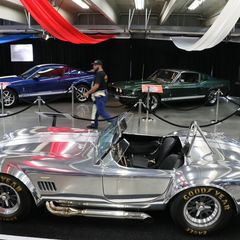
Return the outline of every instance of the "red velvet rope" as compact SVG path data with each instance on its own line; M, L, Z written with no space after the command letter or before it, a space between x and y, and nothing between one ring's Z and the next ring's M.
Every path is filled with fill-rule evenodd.
M76 44L96 44L107 40L114 37L114 35L103 35L99 38L97 35L96 38L88 36L82 33L61 16L55 8L46 0L20 0L24 6L34 19L50 34L56 38L63 41L70 42Z

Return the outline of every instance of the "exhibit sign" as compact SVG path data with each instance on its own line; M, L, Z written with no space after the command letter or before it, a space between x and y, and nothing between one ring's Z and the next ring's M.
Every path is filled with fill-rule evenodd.
M33 62L33 48L32 44L12 44L14 45L10 45L11 55L11 62Z
M142 84L142 92L145 93L149 92L150 93L163 93L163 89L162 85L148 84Z

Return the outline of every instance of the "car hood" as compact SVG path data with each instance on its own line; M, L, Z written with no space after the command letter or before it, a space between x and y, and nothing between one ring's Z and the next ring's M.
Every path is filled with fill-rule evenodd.
M2 160L11 160L11 163L16 162L14 163L20 164L27 161L28 162L34 161L35 163L40 162L47 161L48 163L57 161L64 162L68 162L74 159L85 160L93 158L95 151L95 146L97 141L99 137L99 133L96 131L82 129L68 128L42 127L34 127L34 128L18 130L12 133L5 135L3 139L0 144L0 152Z
M102 131L101 134L95 130L73 128L41 127L26 128L4 135L3 139L0 143L0 171L4 172L8 171L9 166L16 166L20 169L50 171L60 172L77 171L84 166L92 166L95 164L107 154L112 145L116 143L120 137L122 132L127 128L124 116L120 117Z
M6 82L10 83L17 82L22 80L22 78L16 75L12 75L10 76L6 76L0 77L0 84L2 82Z

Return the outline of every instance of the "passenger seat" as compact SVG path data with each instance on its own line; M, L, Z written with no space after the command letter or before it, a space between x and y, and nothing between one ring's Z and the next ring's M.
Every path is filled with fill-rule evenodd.
M184 156L183 156L179 154L171 154L165 158L161 163L159 167L159 169L166 170L171 170L176 169L178 168L184 164Z
M159 145L159 146L156 151L152 154L148 156L146 156L142 154L133 154L131 158L129 159L131 163L130 165L133 167L144 168L160 169L159 168L163 160L169 155L173 152L176 145L176 139L173 137L168 137L164 139L163 144ZM150 165L149 166L149 161L152 161L150 160L154 160L154 163Z

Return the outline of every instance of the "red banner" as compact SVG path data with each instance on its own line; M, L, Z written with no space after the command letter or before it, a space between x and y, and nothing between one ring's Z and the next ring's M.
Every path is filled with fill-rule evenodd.
M63 41L70 42L76 44L96 44L107 40L114 37L114 35L108 35L106 36L102 35L101 37L97 36L96 38L88 36L80 32L71 24L59 14L57 10L46 0L20 0L26 9L37 22L41 25L43 29L56 38Z

